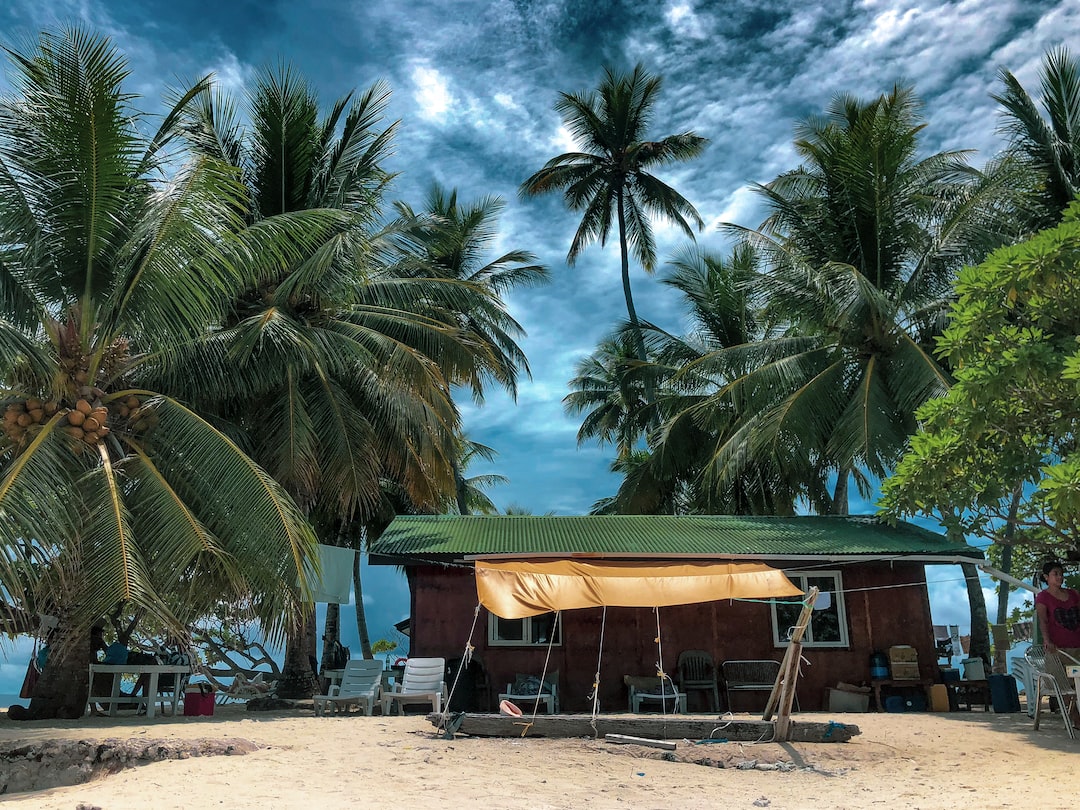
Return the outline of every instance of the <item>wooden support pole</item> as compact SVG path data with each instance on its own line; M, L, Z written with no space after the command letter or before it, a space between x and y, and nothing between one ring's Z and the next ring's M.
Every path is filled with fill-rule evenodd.
M774 709L778 706L786 707L786 716L782 722L785 732L790 722L790 708L793 702L797 679L799 661L801 653L801 640L812 616L813 608L820 590L815 586L809 589L779 671L762 716L763 721L771 720ZM781 740L786 739L777 735L774 739Z

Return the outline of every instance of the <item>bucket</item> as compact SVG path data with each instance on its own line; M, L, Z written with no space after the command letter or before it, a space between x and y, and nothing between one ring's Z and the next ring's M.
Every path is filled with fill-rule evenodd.
M885 680L889 679L889 663L888 658L882 651L874 651L870 657L870 678L876 680Z

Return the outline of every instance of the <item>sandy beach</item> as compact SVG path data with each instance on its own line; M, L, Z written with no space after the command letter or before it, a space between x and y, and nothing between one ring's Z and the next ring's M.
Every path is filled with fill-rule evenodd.
M156 808L306 808L468 806L500 808L712 808L716 807L825 808L976 808L1058 806L1080 759L1080 741L1070 741L1058 715L1051 715L1036 733L1026 713L996 715L979 711L941 714L805 714L804 718L857 724L863 733L843 744L679 744L674 761L665 760L665 751L593 740L441 738L423 717L316 717L294 712L258 713L222 706L212 718L85 718L81 720L21 723L0 719L1 743L33 743L51 739L161 741L251 741L254 751L241 755L200 756L146 764L86 783L4 796L4 805L11 808L133 810Z

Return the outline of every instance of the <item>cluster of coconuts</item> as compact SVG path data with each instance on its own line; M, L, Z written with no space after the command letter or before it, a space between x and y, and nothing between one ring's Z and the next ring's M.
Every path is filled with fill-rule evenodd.
M14 402L8 405L3 414L3 430L13 442L21 442L28 428L40 423L57 412L58 404L53 401L43 401L36 398L30 398L22 402Z
M93 445L109 433L110 429L108 425L108 409L102 406L94 407L85 399L80 399L75 402L75 407L66 413L66 423L62 429L75 439L80 439L89 444Z
M139 398L133 395L113 402L108 407L99 404L95 406L85 397L76 400L73 408L66 408L62 402L51 400L43 401L33 397L23 401L17 401L9 404L3 414L3 430L14 443L22 444L29 430L59 412L61 416L61 429L73 438L93 446L110 433L110 422L124 421L135 432L144 432L157 424L157 414L152 410L143 407ZM95 390L87 393L100 395L100 391Z

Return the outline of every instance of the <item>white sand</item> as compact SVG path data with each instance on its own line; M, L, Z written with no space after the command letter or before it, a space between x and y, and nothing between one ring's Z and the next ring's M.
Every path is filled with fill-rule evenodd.
M158 808L344 808L348 807L645 808L923 808L1059 807L1075 803L1080 741L1069 741L1059 715L1050 715L1037 733L1025 713L998 715L978 711L943 714L809 714L802 719L858 724L863 734L844 744L679 744L679 757L796 763L792 772L724 769L661 759L662 751L589 740L439 738L424 717L314 717L295 713L247 713L240 707L219 707L214 718L87 718L77 721L17 723L0 718L0 740L30 742L56 738L95 740L130 736L142 739L244 738L258 744L259 750L249 755L204 757L147 764L86 784L4 796L4 808L76 809L80 804L110 810Z

